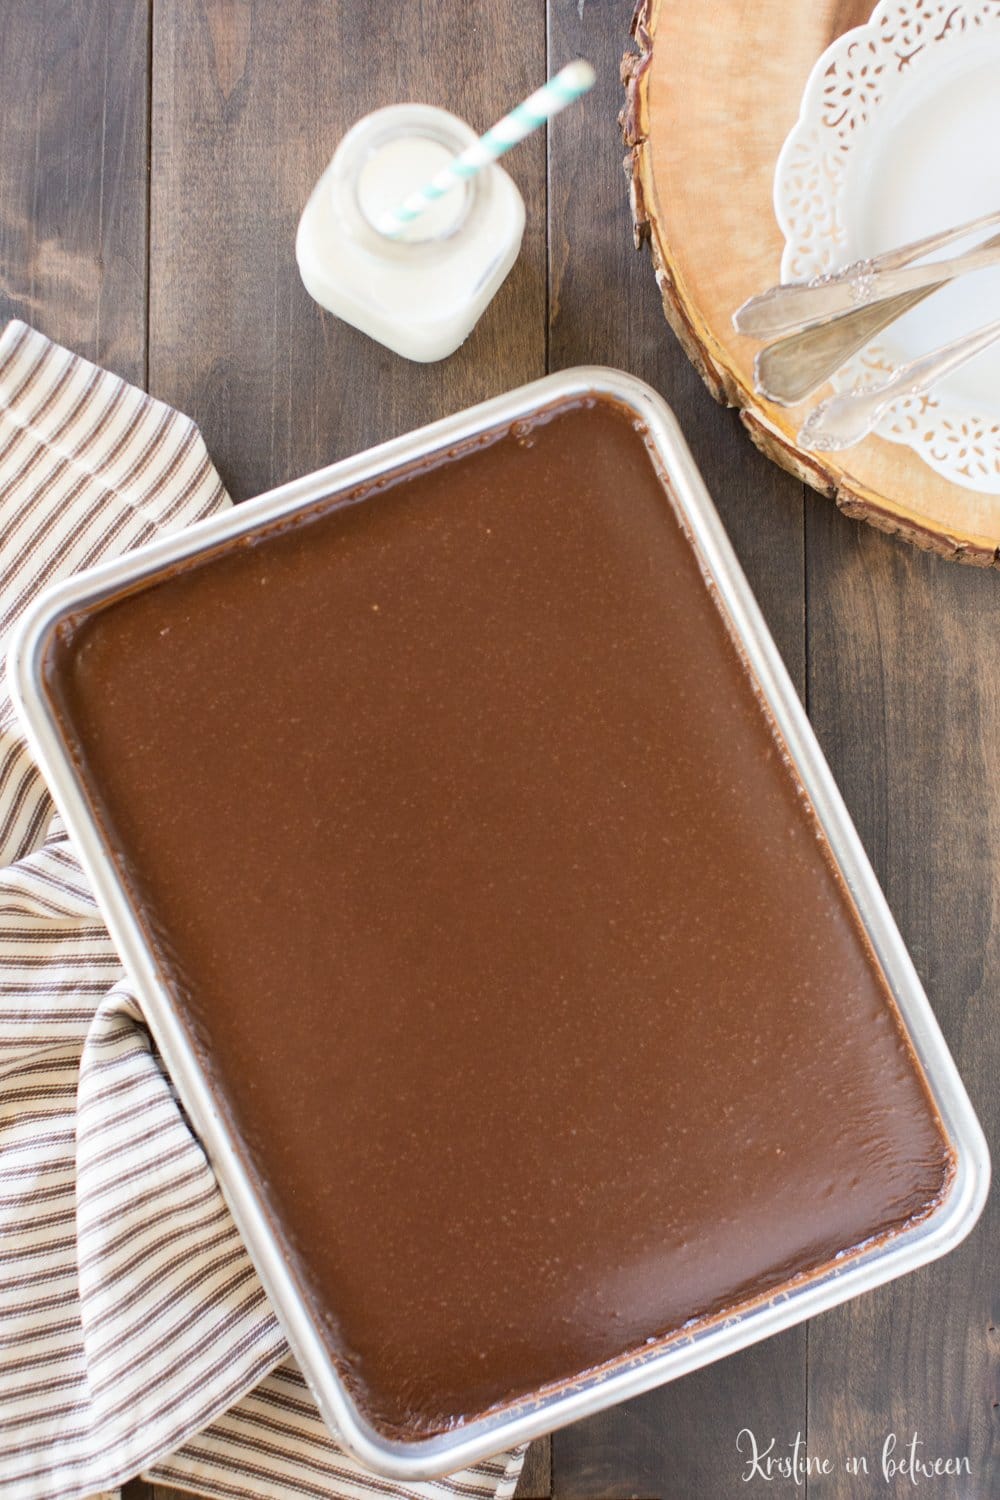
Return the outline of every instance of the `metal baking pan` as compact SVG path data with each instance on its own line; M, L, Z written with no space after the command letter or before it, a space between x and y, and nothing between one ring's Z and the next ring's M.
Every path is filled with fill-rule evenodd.
M986 1143L933 1013L783 664L669 408L652 390L633 377L608 369L586 366L548 377L315 473L50 588L27 611L9 651L10 686L34 752L75 843L171 1077L203 1143L286 1335L327 1422L361 1461L385 1477L413 1481L435 1477L625 1400L762 1339L932 1260L953 1248L971 1229L986 1199L990 1169ZM42 664L47 642L60 621L214 546L382 475L529 416L540 408L590 392L606 394L634 411L705 572L735 631L817 816L890 986L942 1120L957 1165L948 1194L928 1217L884 1242L843 1257L831 1266L734 1313L438 1435L407 1441L386 1438L358 1411L301 1296L169 996L105 845L43 686Z

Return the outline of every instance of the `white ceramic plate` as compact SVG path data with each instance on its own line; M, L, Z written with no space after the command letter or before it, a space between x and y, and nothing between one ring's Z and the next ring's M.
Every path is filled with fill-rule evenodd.
M775 210L786 241L781 270L782 280L797 280L823 273L1000 208L1000 0L881 0L868 23L839 37L815 64L806 86L799 117L778 158L774 188ZM898 401L876 429L881 437L908 446L943 477L974 490L1000 495L1000 346L995 346L938 385L930 396ZM973 274L939 292L890 327L834 379L838 389L880 379L899 364L1000 317L1000 268Z

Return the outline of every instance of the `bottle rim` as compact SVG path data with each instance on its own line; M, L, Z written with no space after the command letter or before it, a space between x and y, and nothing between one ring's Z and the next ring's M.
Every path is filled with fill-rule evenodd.
M432 141L457 154L478 139L470 125L437 106L406 104L385 107L363 118L344 136L332 160L332 185L337 213L358 243L371 254L403 261L428 258L451 244L485 217L491 192L490 167L463 183L464 199L462 213L443 230L417 239L387 236L374 225L361 204L359 190L362 168L392 141L417 138Z

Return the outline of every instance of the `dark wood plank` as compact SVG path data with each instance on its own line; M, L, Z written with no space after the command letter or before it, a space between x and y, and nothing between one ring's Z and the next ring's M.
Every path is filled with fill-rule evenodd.
M799 486L755 453L733 417L715 406L665 324L648 257L633 252L617 114L622 100L617 68L628 39L629 9L618 0L549 0L550 72L576 54L589 58L598 70L600 84L581 105L554 122L550 130L550 360L553 368L587 361L621 366L647 379L673 405L796 683L804 683L804 620L802 498ZM771 1491L770 1485L744 1484L735 1438L744 1425L765 1432L805 1426L805 1331L800 1329L553 1436L554 1495L571 1499L636 1495L666 1500L710 1500L737 1493L753 1498Z
M548 1500L552 1492L552 1446L550 1438L543 1438L530 1445L516 1492L516 1500Z
M1000 823L1000 708L996 664L1000 603L996 577L936 560L849 522L818 500L808 510L810 714L990 1140L1000 1137L1000 1030L996 1022L1000 934L993 916L1000 898L997 830ZM809 1433L814 1452L869 1457L871 1493L882 1493L881 1449L889 1433L897 1435L899 1459L916 1430L924 1459L968 1457L971 1474L924 1482L929 1492L976 1500L1000 1494L1000 1304L996 1249L1000 1239L1000 1198L995 1190L979 1227L959 1250L932 1266L815 1320L810 1329ZM825 1500L846 1500L859 1490L843 1473L820 1490Z
M38 0L31 4L0 7L0 131L0 319L19 317L54 339L142 385L145 379L146 286L146 200L149 0L126 4L92 4L85 0Z
M294 230L308 194L348 125L375 106L410 98L446 105L478 126L487 124L545 75L544 10L538 0L494 0L475 6L407 5L377 14L315 0L208 0L195 7L183 0L163 0L155 6L151 234L151 389L198 420L212 454L234 496L246 496L543 373L545 349L545 163L542 137L524 143L510 163L529 210L524 249L512 275L463 349L448 361L427 367L408 363L318 309L301 285L294 258Z

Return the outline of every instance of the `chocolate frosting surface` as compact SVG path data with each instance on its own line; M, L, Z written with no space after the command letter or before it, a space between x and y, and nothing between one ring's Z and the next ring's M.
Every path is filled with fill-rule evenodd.
M76 620L49 652L48 686L161 965L328 1339L370 1421L398 1435L434 1431L758 1296L924 1214L946 1188L951 1156L890 996L829 853L634 422L610 400L572 403L449 460L215 554Z

